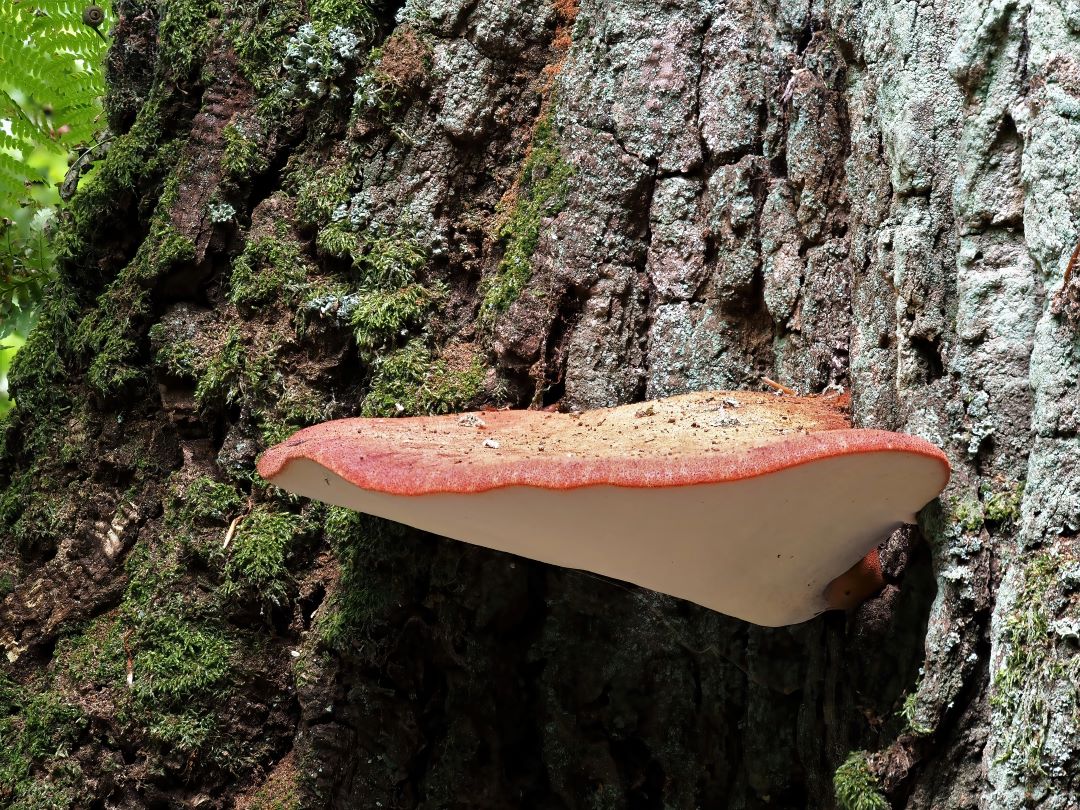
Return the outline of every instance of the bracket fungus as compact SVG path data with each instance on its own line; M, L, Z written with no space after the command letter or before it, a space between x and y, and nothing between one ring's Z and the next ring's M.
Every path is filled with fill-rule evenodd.
M875 546L939 493L949 480L949 465L942 451L921 438L878 430L851 429L836 398L778 396L743 392L707 392L576 414L535 411L485 411L459 415L394 419L342 419L306 428L262 455L257 470L269 482L298 494L404 523L439 535L557 565L589 571L644 586L763 626L800 623L830 608L851 607L877 590L882 582Z

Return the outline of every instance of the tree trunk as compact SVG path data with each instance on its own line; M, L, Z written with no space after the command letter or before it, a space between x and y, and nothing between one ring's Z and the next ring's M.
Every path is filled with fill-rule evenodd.
M66 258L11 380L18 407L4 423L0 505L0 804L20 807L707 808L1075 808L1080 806L1080 337L1080 270L1070 274L1080 200L1080 8L1074 0L981 0L932 3L589 0L418 0L369 8L357 0L116 0L106 104L111 150L83 182L56 235ZM467 546L297 499L264 485L253 472L256 454L301 426L333 417L450 411L483 404L586 409L705 389L761 389L765 375L807 394L835 385L852 391L854 424L917 433L946 448L954 468L947 493L881 547L888 587L858 610L767 630L631 586Z

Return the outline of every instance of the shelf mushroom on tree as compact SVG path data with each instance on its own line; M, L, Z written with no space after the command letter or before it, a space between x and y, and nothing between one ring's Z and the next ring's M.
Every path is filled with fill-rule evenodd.
M946 456L931 443L910 435L850 427L836 398L778 396L743 392L707 392L570 415L540 411L485 411L451 416L337 420L305 428L261 456L257 470L268 481L291 492L404 523L443 536L561 566L586 570L660 591L760 625L779 626L805 621L828 609L851 607L882 586L875 546L893 530L915 520L915 513L944 489L950 473Z

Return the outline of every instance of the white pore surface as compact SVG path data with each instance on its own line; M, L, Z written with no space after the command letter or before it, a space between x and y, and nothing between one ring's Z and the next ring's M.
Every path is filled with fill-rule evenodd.
M892 450L834 457L739 481L664 488L631 488L602 485L566 490L511 486L476 494L391 495L362 490L312 460L291 460L272 482L289 491L399 522L446 537L556 565L590 571L666 593L760 625L781 626L806 621L827 609L822 593L829 582L856 563L939 492L946 474L938 460Z

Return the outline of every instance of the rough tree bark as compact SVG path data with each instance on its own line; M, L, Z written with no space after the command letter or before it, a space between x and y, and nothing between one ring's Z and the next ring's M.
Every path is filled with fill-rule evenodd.
M19 406L4 425L0 507L0 645L0 803L22 807L637 807L836 807L857 808L1080 807L1080 564L1075 560L1080 519L1080 272L1067 272L1080 221L1080 6L1073 0L724 2L427 0L367 8L357 0L118 0L109 58L111 151L84 183L57 233L67 258L11 382ZM464 546L288 498L253 479L255 455L294 428L326 418L497 404L589 408L708 388L757 389L764 374L804 392L850 388L856 425L912 431L946 447L955 468L948 492L882 548L890 585L858 610L783 629L761 629L653 593Z

